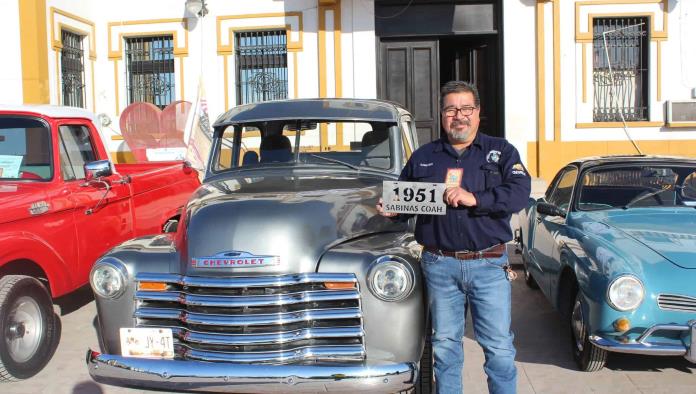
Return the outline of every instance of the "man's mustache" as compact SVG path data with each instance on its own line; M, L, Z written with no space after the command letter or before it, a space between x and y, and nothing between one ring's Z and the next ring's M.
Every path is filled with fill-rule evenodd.
M470 122L468 121L454 121L453 123L452 121L452 126L464 125L469 126L470 126Z

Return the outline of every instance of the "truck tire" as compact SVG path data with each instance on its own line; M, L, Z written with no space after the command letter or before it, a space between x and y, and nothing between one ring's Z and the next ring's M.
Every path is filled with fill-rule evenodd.
M430 394L435 392L434 385L433 355L432 348L431 336L429 333L426 337L426 341L420 363L420 369L418 379L415 386L415 394Z
M16 381L28 378L38 373L48 362L53 353L55 343L56 325L53 309L52 300L46 288L36 279L32 277L19 275L8 275L0 279L0 348L0 381Z
M433 360L431 336L429 333L426 337L426 341L420 361L420 367L418 377L413 387L408 390L399 392L399 394L428 394L435 393L434 379ZM430 330L430 326L428 322L428 333Z

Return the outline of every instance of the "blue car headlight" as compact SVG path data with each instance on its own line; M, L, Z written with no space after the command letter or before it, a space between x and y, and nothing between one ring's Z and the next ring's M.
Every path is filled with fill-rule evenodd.
M608 288L607 297L609 304L615 309L622 311L627 311L636 309L641 303L644 297L644 288L642 283L635 277L631 275L623 275L614 279Z

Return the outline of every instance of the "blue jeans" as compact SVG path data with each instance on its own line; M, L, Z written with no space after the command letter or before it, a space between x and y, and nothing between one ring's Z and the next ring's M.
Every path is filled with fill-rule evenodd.
M515 393L517 373L514 361L516 351L513 344L514 336L510 329L511 319L511 285L503 268L508 263L507 255L492 259L461 260L424 251L422 257L422 268L426 282L433 332L432 338L434 358L434 369L437 393L462 393L462 371L464 359L464 353L462 340L464 336L466 313L470 306L475 338L484 351L485 358L484 369L488 377L488 388L490 393Z

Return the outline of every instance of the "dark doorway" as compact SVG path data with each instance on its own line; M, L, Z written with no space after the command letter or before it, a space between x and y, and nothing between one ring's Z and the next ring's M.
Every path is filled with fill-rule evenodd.
M419 142L423 144L440 137L439 87L449 80L462 80L475 83L479 89L482 109L480 130L490 135L504 137L504 117L502 50L502 8L500 0L375 0L375 32L379 40L377 51L378 81L378 97L400 103L414 114L418 130Z
M391 41L387 40L380 44L380 54L382 70L379 89L381 98L399 103L408 109L414 116L420 143L437 139L440 133L438 103L439 86L438 65L438 42L434 40L401 40Z
M480 130L490 135L503 137L504 134L500 127L499 116L499 103L497 99L499 92L498 82L499 68L497 41L497 36L487 37L476 36L474 37L460 37L444 38L440 40L440 85L452 80L460 80L474 83L478 87L481 104L480 119L481 117Z

